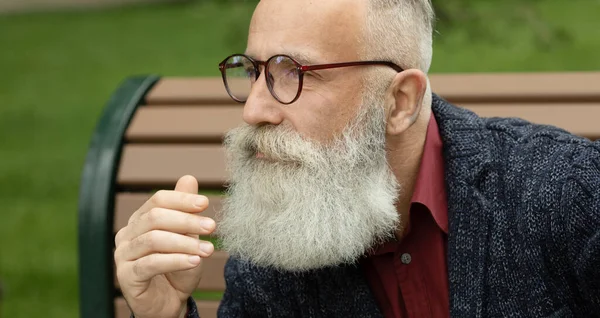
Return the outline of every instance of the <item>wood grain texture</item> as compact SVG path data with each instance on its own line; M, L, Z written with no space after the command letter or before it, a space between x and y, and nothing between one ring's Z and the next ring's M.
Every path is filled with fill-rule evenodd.
M117 182L121 187L140 188L172 188L181 176L189 174L195 176L198 180L201 188L206 187L222 187L226 180L224 152L221 145L170 145L160 144L154 145L134 144L124 146L120 168L117 177Z
M433 74L429 76L433 92L453 102L475 102L488 101L492 102L507 101L567 102L572 101L600 101L600 72L586 72L566 73L515 73L487 74L483 73L463 74ZM221 78L164 78L154 87L145 100L149 105L160 104L198 104L221 103L234 103L227 94Z
M242 109L241 105L214 105L204 106L200 105L188 106L174 106L170 105L150 107L140 107L136 113L125 135L126 140L133 143L146 142L160 143L165 142L173 143L178 142L199 142L220 143L225 132L243 123L242 116Z
M168 77L160 80L147 95L145 99L146 104L150 105L157 104L177 104L181 105L190 104L230 104L234 103L225 90L221 77L209 78L186 78Z
M220 143L226 132L242 123L242 107L230 106L204 108L200 106L192 107L181 107L158 106L140 108L126 135L127 142L135 143ZM593 139L600 137L600 99L598 102L544 103L460 103L459 106L469 109L484 117L518 117L536 123L557 126L578 135Z
M530 101L535 102L563 102L586 101L600 101L600 72L576 73L568 73L545 73L465 74L436 74L430 76L431 84L433 92L453 102L480 102L484 101L495 102L507 101L522 102Z

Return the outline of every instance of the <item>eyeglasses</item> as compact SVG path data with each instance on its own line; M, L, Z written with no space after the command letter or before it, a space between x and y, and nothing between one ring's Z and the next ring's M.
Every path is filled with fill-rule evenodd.
M309 71L337 68L354 66L373 65L379 65L391 67L397 72L401 72L404 70L399 66L389 61L364 61L340 63L312 65L302 65L291 57L286 55L274 55L265 62L255 60L250 57L243 54L235 54L228 57L219 64L220 69L226 90L233 100L242 103L246 102L251 90L253 84L257 81L260 76L260 66L264 67L265 76L268 89L274 98L282 104L290 104L296 101L299 97L301 93L304 79L304 74Z

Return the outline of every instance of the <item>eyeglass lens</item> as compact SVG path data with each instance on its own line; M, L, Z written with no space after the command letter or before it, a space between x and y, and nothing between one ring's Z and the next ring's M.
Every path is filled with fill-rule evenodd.
M247 57L240 55L236 55L229 58L226 62L224 67L225 71L226 86L229 94L235 100L242 102L246 101L250 93L251 88L256 79L256 73L254 65Z
M270 58L266 67L267 72L266 77L267 85L272 95L279 101L283 103L290 103L295 99L299 91L300 79L300 75L297 67L293 60L286 56L279 55ZM225 77L229 94L236 100L243 102L247 100L252 86L256 80L256 75L254 65L251 60L242 55L236 55L228 59L225 64Z

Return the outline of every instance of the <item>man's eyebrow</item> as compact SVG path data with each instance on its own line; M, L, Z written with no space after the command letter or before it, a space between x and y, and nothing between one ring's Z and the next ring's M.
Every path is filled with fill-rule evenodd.
M287 55L291 57L299 63L303 65L308 65L317 64L318 59L311 55L304 52L298 51L289 51L283 54Z

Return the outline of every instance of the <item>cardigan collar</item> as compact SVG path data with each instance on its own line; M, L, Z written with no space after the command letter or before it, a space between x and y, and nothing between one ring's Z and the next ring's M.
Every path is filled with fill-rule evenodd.
M448 204L449 229L448 244L448 274L450 290L450 311L452 317L480 317L484 315L484 302L486 289L484 285L487 272L487 253L490 242L490 226L492 207L495 203L497 187L493 186L498 177L498 166L494 160L491 132L486 128L486 121L468 110L454 106L438 96L433 94L432 109L438 123L443 143Z

